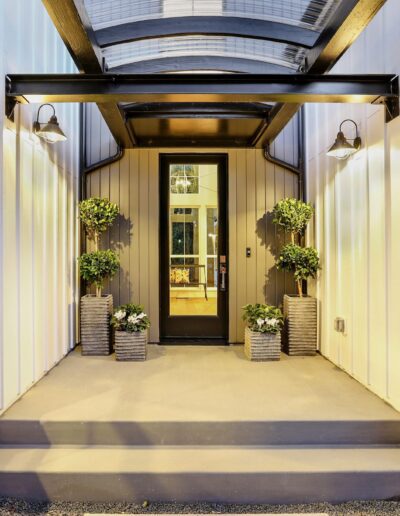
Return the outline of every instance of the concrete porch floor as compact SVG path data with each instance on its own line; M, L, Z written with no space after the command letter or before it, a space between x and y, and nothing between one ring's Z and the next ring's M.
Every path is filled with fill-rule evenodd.
M150 345L148 361L119 363L113 357L81 357L79 348L73 352L0 418L0 495L32 499L110 502L153 500L186 502L273 503L336 502L354 499L382 499L399 496L400 474L400 414L322 357L283 357L280 362L253 363L246 360L241 346L211 347Z
M79 347L75 350L6 412L0 420L28 420L62 422L81 421L189 422L266 421L400 421L400 414L356 381L321 356L309 357L289 357L283 354L280 362L253 363L246 360L241 346L173 346L149 345L149 359L145 362L116 362L114 355L107 357L82 357Z

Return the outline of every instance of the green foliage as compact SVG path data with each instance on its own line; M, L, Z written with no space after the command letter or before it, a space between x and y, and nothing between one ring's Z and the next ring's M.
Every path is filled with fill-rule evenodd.
M244 312L242 317L244 321L246 321L250 330L263 333L271 333L275 334L280 332L283 325L283 316L281 310L276 307L258 303L254 304L248 304L243 307L242 308Z
M117 331L125 331L131 333L146 330L150 325L150 320L143 310L143 306L131 303L129 304L122 305L115 309L111 320L111 324Z
M315 277L320 267L318 253L313 247L306 247L304 248L294 244L288 244L283 247L277 262L277 268L293 272L296 281L306 280L310 277Z
M90 253L86 253L79 257L78 260L80 267L80 274L85 281L90 285L94 284L97 288L101 289L105 279L113 277L119 267L119 259L115 252L111 250L104 250L102 251L97 251Z
M293 234L302 235L314 212L313 208L310 204L294 198L287 198L278 202L273 209L273 216L274 214L273 222L280 227Z
M84 225L89 238L97 242L99 235L111 226L118 214L119 209L117 204L110 202L109 200L95 197L81 201L79 205L79 215L80 219Z
M302 280L306 280L310 277L315 277L320 267L318 253L314 248L308 247L304 248L295 244L295 235L302 236L314 212L313 208L310 204L294 198L287 198L278 202L273 209L273 222L278 226L291 234L291 243L284 246L277 261L277 268L293 272L297 285L299 295L302 296Z

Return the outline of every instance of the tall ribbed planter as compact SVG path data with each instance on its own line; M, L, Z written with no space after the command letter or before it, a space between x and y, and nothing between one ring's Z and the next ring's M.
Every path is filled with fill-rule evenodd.
M290 355L315 355L317 350L317 299L309 296L303 297L284 295L283 310L285 322L283 343L284 341L284 350Z
M244 351L247 358L252 361L273 361L280 360L281 346L281 336L280 332L275 334L267 333L255 332L246 327L245 330L245 340Z
M108 295L100 297L90 295L86 295L81 298L81 337L82 355L109 355L111 352L111 335L110 320L113 307L113 299L112 295Z
M144 331L132 332L121 331L115 330L115 348L116 360L121 361L142 361L146 360L147 352L147 330Z

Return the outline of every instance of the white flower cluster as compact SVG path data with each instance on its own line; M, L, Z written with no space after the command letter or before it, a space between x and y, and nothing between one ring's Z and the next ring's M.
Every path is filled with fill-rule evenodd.
M259 318L257 320L257 324L259 328L262 328L264 325L269 326L275 327L279 324L279 320L275 318L270 318L266 317L265 319Z
M132 314L127 318L128 323L135 324L139 323L143 318L147 316L148 315L143 312L142 312L138 314ZM127 316L126 311L120 310L114 314L115 319L116 319L121 322Z
M140 322L147 314L146 314L143 312L139 313L141 314L133 314L128 317L128 322L132 324L136 324Z
M114 315L115 318L119 321L123 320L126 316L126 312L122 310L118 310Z

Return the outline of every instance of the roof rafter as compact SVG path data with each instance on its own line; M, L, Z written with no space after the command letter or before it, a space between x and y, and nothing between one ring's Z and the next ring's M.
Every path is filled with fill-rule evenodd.
M345 0L332 15L326 27L319 37L314 47L308 51L302 69L307 73L325 73L330 70L343 54L366 27L375 15L384 4L386 0ZM274 140L300 108L302 104L278 104L271 113L269 124L259 139L259 146L265 146Z
M287 24L250 18L219 16L182 16L138 21L112 26L95 31L96 39L100 47L104 47L147 39L189 35L213 35L243 37L255 39L264 39L296 45L306 48L312 48L318 37L318 33L309 29Z
M87 14L83 0L42 0L45 7L80 72L89 73L102 73L104 70L103 59ZM118 144L125 147L131 147L133 143L126 128L123 116L117 104L113 103L107 104L98 103L98 107L113 136Z

